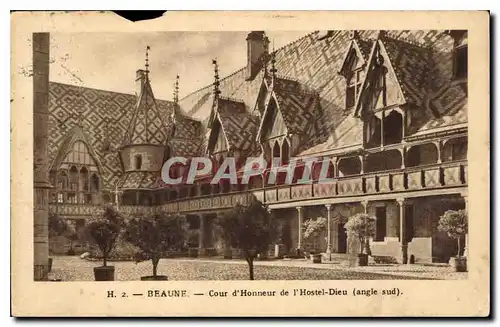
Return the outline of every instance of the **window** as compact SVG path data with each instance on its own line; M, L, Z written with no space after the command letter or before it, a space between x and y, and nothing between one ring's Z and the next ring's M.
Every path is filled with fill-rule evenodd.
M136 155L135 158L135 163L134 163L136 171L137 170L141 170L142 166L142 156L140 155Z
M456 47L453 54L454 76L457 79L467 78L468 61L467 46L468 45L461 45L463 46Z
M386 208L385 206L383 207L376 207L376 230L375 237L374 241L384 241L386 234Z
M57 194L53 201L59 203L84 204L90 204L95 202L99 202L100 196L98 196L99 190L99 182L98 169L96 163L90 153L86 144L81 141L77 141L73 145L69 152L61 163L56 174L53 175L54 183L56 187L55 193Z

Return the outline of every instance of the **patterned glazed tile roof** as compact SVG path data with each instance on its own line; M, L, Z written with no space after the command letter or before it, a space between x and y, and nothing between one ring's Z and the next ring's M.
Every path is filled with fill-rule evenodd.
M398 81L401 87L406 102L414 104L418 106L422 105L423 99L428 91L429 67L430 50L425 47L389 37L384 37L382 41L387 52L391 64L395 72Z
M50 97L49 157L53 161L73 128L79 124L102 167L105 188L114 188L115 183L122 174L120 161L116 151L122 144L124 135L133 142L144 142L160 143L167 139L173 155L191 156L204 153L210 132L207 123L213 108L213 86L209 85L192 93L181 100L179 104L182 111L173 113L173 102L150 99L141 100L147 106L138 106L136 96L132 95L84 88L51 82L49 87ZM345 78L338 73L345 57L347 46L351 40L349 31L333 31L328 38L318 39L318 32L311 33L277 50L275 54L277 73L279 77L274 92L284 119L290 130L301 135L301 142L297 156L358 147L363 143L363 121L345 108ZM402 31L387 31L381 40L405 98L410 113L411 127L406 131L410 134L430 133L435 129L467 123L467 94L463 84L454 82L452 77L453 65L452 55L453 39L442 31ZM253 79L246 80L246 71L244 67L220 80L219 119L229 141L237 148L246 148L258 154L259 148L254 136L260 124L256 109L263 88L264 70L259 71ZM363 56L367 61L380 31L361 31L356 42ZM128 173L123 176L123 183L135 187L148 187L148 176L138 176ZM154 130L146 130L146 125ZM136 109L142 107L142 113Z
M121 175L121 165L117 151L122 144L124 136L132 118L137 99L135 95L100 90L53 82L49 82L49 106L48 151L49 163L53 162L64 143L74 131L73 129L79 124L88 141L88 145L95 154L101 165L103 186L106 189L114 189L116 183ZM162 117L168 117L172 114L173 103L168 101L156 100L157 108Z
M125 172L120 179L119 186L122 190L145 189L154 189L159 187L161 182L161 177L159 173L148 172L144 171L132 171L130 172Z
M144 84L141 91L137 105L134 110L122 144L123 146L144 144L165 145L167 140L167 126L157 107L155 99L149 82L145 76L147 81Z
M318 112L317 108L318 104L318 95L313 93L309 93L300 88L300 84L294 81L290 81L282 78L275 78L272 89L272 91L276 97L278 104L280 110L287 128L290 133L303 134L309 131L311 125L318 116Z

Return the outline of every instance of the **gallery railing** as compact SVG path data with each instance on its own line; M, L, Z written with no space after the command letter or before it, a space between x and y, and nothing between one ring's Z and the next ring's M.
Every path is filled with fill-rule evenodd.
M244 205L250 202L253 196L264 203L269 204L283 203L326 198L371 195L407 191L430 190L436 190L467 185L467 161L456 161L439 164L434 164L387 171L376 172L359 175L334 178L330 181L322 183L301 184L293 185L284 185L220 194L213 194L180 199L161 205L153 207L137 206L120 206L120 211L126 214L152 213L160 211L171 213L192 213L230 209L239 203ZM91 215L99 207L90 205L60 204L50 204L50 211L66 215Z

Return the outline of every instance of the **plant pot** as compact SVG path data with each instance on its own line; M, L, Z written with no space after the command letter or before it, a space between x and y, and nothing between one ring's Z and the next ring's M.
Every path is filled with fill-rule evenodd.
M321 263L322 261L322 255L320 254L312 254L311 253L310 258L312 261L312 263Z
M168 277L164 275L159 275L155 276L143 276L141 277L141 281L167 281L168 279Z
M229 249L225 249L224 252L224 259L232 259L232 251L229 247Z
M367 266L368 264L368 255L366 254L358 254L358 266Z
M114 273L115 269L114 266L103 266L99 267L95 267L94 270L95 281L114 281Z
M53 259L54 258L49 257L48 260L48 272L51 272L52 271Z
M457 272L466 272L467 270L467 258L465 257L453 257L451 258L450 259L450 264L454 269Z

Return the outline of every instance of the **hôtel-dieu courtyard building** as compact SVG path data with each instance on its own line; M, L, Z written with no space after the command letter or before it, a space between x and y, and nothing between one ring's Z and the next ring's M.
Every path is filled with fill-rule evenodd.
M149 67L130 72L130 83L136 83L136 94L119 93L53 82L49 83L48 155L50 183L49 212L71 220L79 229L100 205L110 203L126 214L163 211L184 216L195 234L190 246L198 249L200 257L222 254L222 244L213 227L214 217L255 197L270 209L280 224L280 247L286 255L308 250L309 243L304 241L302 224L310 218L326 217L329 229L314 244L328 253L349 253L357 250L345 232L344 224L353 213L366 212L376 217L376 232L370 240L371 255L391 258L400 263L410 260L417 263L445 262L457 252L457 242L437 229L439 217L447 210L467 209L467 31L419 31L330 31L314 32L274 50L264 31L251 31L246 38L247 52L246 65L228 76L218 76L218 61L207 62L206 69L214 72L214 82L181 98L175 92L172 100L156 98L149 77ZM279 173L276 183L268 183L269 168L246 184L231 184L226 180L212 185L210 176L198 176L193 184L168 185L163 182L161 172L163 163L171 157L209 157L216 166L228 157L236 158L240 177L246 157L262 157L268 161L279 160L280 165L287 166L292 159L320 158L310 169L312 183L297 183L307 166L298 164L292 183L286 183ZM52 251L62 253L68 245L57 238L51 240ZM172 176L184 176L188 169L179 164L170 171ZM322 163L327 163L327 182L317 182ZM172 76L172 83L187 89L180 77ZM466 242L462 242L463 250L466 254Z

